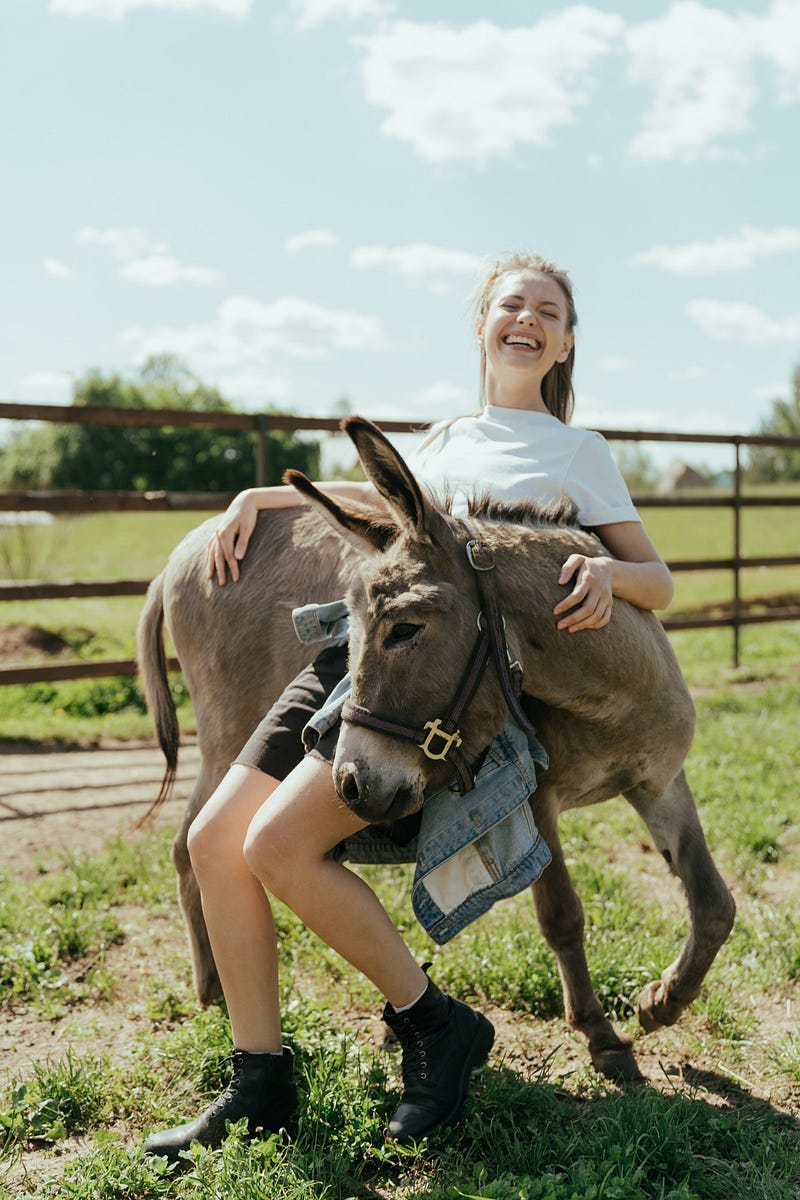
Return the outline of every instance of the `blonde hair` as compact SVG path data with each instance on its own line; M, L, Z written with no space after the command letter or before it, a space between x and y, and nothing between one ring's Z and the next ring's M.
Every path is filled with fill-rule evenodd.
M480 323L484 321L498 284L508 274L523 271L530 271L551 277L560 287L567 301L566 332L573 333L578 321L574 300L572 284L567 273L551 262L537 255L515 253L498 260L489 269L476 294L474 305L474 316ZM572 379L574 364L574 343L565 361L555 363L542 382L542 400L549 411L563 423L568 424L574 409L574 389ZM482 407L485 404L485 351L481 350L480 394Z

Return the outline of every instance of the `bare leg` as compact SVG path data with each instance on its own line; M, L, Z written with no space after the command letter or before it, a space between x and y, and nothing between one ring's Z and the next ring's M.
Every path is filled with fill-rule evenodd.
M178 892L187 930L192 959L195 990L201 1004L208 1005L221 996L222 990L205 923L198 883L191 863L187 842L189 830L200 809L204 806L225 774L228 764L220 765L209 763L204 756L199 775L186 807L181 825L173 841L171 855L178 879Z
M343 803L334 789L330 765L310 755L304 759L255 816L248 831L244 851L247 864L268 890L286 903L315 933L374 983L380 992L397 1008L414 1001L426 987L427 979L393 926L377 897L362 879L342 865L325 856L338 842L366 826Z
M426 985L426 978L403 943L374 894L357 876L324 857L340 840L365 826L340 801L334 790L329 765L307 757L282 784L253 768L235 764L191 827L188 840L192 861L200 885L207 928L229 1012L235 1046L253 1052L278 1051L281 1045L276 936L271 910L260 879L338 952L370 978L389 1000L399 1007L416 998Z
M551 850L552 862L532 887L537 916L544 937L556 956L563 989L566 1016L569 1024L587 1038L590 1055L595 1069L607 1077L631 1081L642 1079L629 1042L619 1035L604 1013L591 981L585 954L583 909L567 870L558 831L557 814L549 812L537 795L536 819L539 830Z
M188 847L200 889L206 926L228 1008L235 1047L252 1052L279 1051L281 1047L275 933L271 911L261 884L253 877L243 857L242 846L252 816L275 789L279 782L256 769L237 764L232 766L189 830Z

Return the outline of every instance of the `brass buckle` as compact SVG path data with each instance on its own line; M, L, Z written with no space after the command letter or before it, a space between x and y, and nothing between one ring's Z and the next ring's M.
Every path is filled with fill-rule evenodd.
M437 718L436 720L427 722L424 727L429 732L425 740L420 747L425 755L430 759L436 761L444 760L453 746L460 747L461 739L459 730L452 733L448 733L440 728L441 721ZM434 753L429 746L435 736L442 738L446 744L443 750L439 753Z

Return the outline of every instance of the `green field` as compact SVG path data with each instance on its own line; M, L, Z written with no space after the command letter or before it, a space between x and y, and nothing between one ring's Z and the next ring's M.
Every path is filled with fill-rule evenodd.
M461 1127L411 1150L385 1142L384 1129L400 1088L398 1054L381 1046L375 1024L381 997L278 905L285 1033L300 1063L302 1122L294 1144L274 1138L252 1145L234 1133L219 1152L196 1154L177 1179L141 1154L145 1132L192 1115L223 1085L230 1040L223 1007L201 1011L194 1000L165 830L115 841L94 856L42 854L25 869L0 871L0 1026L8 1047L35 1046L32 1066L0 1076L0 1196L52 1200L264 1200L417 1200L794 1200L800 1193L800 948L795 900L800 882L800 796L797 790L800 624L757 625L742 631L743 666L730 670L731 630L715 629L673 635L673 644L697 695L698 731L687 767L710 844L737 901L738 920L697 1001L673 1029L644 1037L635 1020L635 997L674 957L688 932L684 900L632 811L620 800L565 817L563 834L570 870L585 904L589 966L602 1004L633 1044L648 1086L618 1089L593 1073L582 1041L565 1028L556 963L538 933L527 895L506 901L444 948L433 947L412 918L407 868L363 869L419 960L433 959L436 982L487 1010L498 1030L497 1046L475 1087ZM0 736L86 738L146 734L150 726L133 680L100 680L0 690ZM41 535L50 539L38 573L54 578L147 576L159 568L170 547L198 516L80 517ZM40 626L65 638L67 656L129 656L140 600L7 604L4 623ZM729 514L648 513L648 528L667 557L722 555L728 550ZM796 520L747 512L746 553L797 553ZM680 590L675 610L724 597L727 581L712 575L691 579L691 600ZM752 595L800 588L799 569L747 580ZM192 728L192 711L177 680L183 727Z
M180 1200L349 1200L476 1200L793 1200L800 1193L800 930L795 913L800 872L800 797L797 790L797 734L800 700L795 681L714 690L698 700L700 724L688 767L711 846L737 900L738 920L694 1005L673 1029L642 1036L634 1016L635 996L674 956L687 933L684 901L632 812L621 800L565 817L562 830L570 869L585 904L589 966L604 1008L630 1038L649 1085L626 1090L595 1076L581 1041L564 1026L557 969L536 928L528 896L506 901L444 948L433 947L412 918L407 868L363 869L418 958L434 960L433 975L443 987L487 1010L498 1030L496 1049L476 1083L461 1127L410 1150L385 1142L383 1130L400 1088L397 1052L380 1048L374 1025L381 998L283 908L277 905L286 1036L300 1061L302 1129L292 1145L275 1138L252 1145L234 1134L220 1151L195 1154L178 1179L141 1154L145 1132L191 1115L222 1087L231 1041L223 1008L200 1011L193 999L165 831L113 843L92 858L40 855L33 873L0 873L0 1015L40 1048L31 1067L0 1082L0 1196L61 1200L138 1200L165 1195Z

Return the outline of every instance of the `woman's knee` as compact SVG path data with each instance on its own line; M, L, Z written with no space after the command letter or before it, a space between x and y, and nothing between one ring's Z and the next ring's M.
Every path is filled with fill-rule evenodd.
M189 827L186 841L190 860L195 871L202 871L213 859L215 844L218 855L220 847L220 840L226 837L224 825L219 815L212 815L202 809Z
M209 809L200 812L189 827L187 838L187 846L192 865L196 873L201 874L221 869L229 872L233 863L243 861L242 848L246 826L224 810Z
M243 849L244 860L250 870L273 895L281 899L285 889L286 881L292 870L296 868L297 858L291 843L280 830L279 823L261 818L252 822L244 838Z
M247 829L255 814L276 785L276 781L256 770L234 765L190 825L187 835L187 846L194 870L231 869L231 865L243 863L242 848Z
M329 765L306 758L254 817L244 839L244 857L251 871L273 895L291 904L291 897L312 884L316 871L336 845L364 824L355 820L341 804L333 789Z

